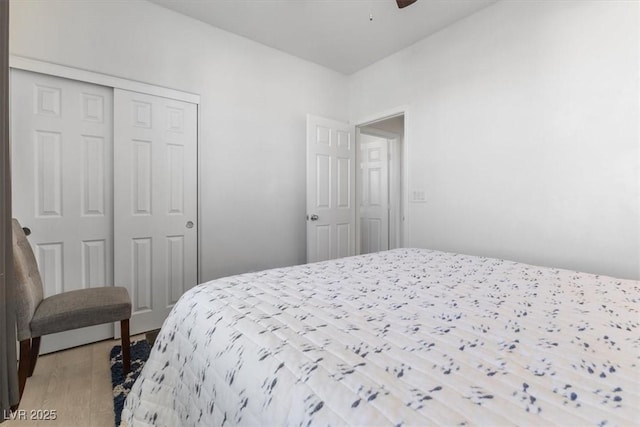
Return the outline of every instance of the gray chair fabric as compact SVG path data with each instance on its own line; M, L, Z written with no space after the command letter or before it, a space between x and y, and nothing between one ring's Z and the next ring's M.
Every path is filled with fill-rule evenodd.
M31 321L31 332L33 336L40 336L89 326L118 321L129 318L131 314L131 303L127 290L122 287L102 287L77 290L54 295L43 300L37 308Z
M35 257L28 241L19 222L15 219L12 219L13 237L14 275L15 279L16 301L16 309L17 337L20 341L32 337L30 326L30 322L38 306L43 298L43 290L42 283Z

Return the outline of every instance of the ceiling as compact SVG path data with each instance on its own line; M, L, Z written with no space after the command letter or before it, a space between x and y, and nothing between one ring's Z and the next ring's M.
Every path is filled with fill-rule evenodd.
M395 0L150 0L154 3L233 33L348 75L353 73L433 33L493 3L498 0L421 0L403 9L398 9Z

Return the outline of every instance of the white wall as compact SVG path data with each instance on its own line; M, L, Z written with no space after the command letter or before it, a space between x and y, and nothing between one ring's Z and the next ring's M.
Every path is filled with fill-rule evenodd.
M274 266L299 263L305 261L305 113L355 121L408 104L406 135L409 151L409 188L425 189L429 203L409 205L407 215L410 229L408 245L494 256L639 279L640 227L638 108L638 2L502 1L350 77L346 77L145 2L11 1L11 53L197 93L202 96L201 148L203 265L203 279Z
M409 203L409 245L500 257L640 280L639 86L639 2L616 1L503 1L483 10L402 51L350 77L350 115L353 121L408 104L405 134L409 149L409 189L425 189L428 203Z
M345 120L347 116L347 77L329 70L220 30L147 2L81 1L11 1L11 53L38 59L201 94L201 196L202 276L204 280L240 272L300 263L306 261L305 200L305 119L307 113Z

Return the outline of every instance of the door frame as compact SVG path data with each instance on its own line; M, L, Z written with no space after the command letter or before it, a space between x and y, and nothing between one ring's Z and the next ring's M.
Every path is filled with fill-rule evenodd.
M410 148L409 142L410 138L409 131L410 114L408 105L403 105L384 111L366 116L354 121L356 130L356 167L358 167L360 160L360 128L365 127L374 123L402 115L404 116L404 132L401 143L402 150L401 161L401 193L400 197L401 219L400 230L402 247L411 247L412 243L408 232L410 223L410 219L408 214L409 194L409 172L408 163ZM356 173L356 191L355 198L356 220L356 254L360 254L360 241L361 237L360 232L360 213L359 202L361 182L360 183L359 173ZM391 135L388 132L380 131L379 136Z
M359 159L361 144L361 135L367 135L387 140L387 150L388 154L387 165L387 173L388 197L387 201L388 207L388 216L389 220L387 223L388 243L388 247L392 246L391 238L392 234L392 225L397 230L401 229L402 222L401 217L403 212L402 201L402 176L399 176L400 192L394 192L392 183L397 183L392 176L392 160L400 160L400 166L402 166L402 151L398 157L392 157L392 150L399 148L402 149L402 144L401 135L396 133L384 131L373 128L366 129L366 131L362 131L361 127L356 127L356 147L358 151L356 153L356 169L359 165ZM361 253L361 249L360 206L360 199L359 201L361 187L356 187L356 234L356 249L358 254ZM402 232L393 233L393 235L400 243L396 246L401 248L404 241L404 237ZM392 210L396 210L395 215L397 218L398 223L392 224L392 215ZM398 199L400 203L397 207L392 205L392 199ZM358 173L356 179L361 178L361 174ZM356 185L360 184L359 180Z
M43 61L24 57L16 55L10 55L10 68L14 68L75 80L109 87L116 88L174 99L200 105L200 95L179 90L158 86L114 76Z

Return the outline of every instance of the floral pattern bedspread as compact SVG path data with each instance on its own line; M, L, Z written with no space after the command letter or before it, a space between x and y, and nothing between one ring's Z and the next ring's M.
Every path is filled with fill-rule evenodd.
M420 249L396 250L218 279L193 288L181 298L165 322L148 361L128 397L123 412L124 426L211 426L474 425L640 425L640 282L499 260Z

